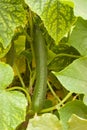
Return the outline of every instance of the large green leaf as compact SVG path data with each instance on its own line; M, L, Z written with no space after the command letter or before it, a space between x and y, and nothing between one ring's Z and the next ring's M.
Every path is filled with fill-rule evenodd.
M15 129L17 126L18 125L23 121L25 120L26 111L26 107L27 103L26 99L22 93L14 91L15 92L7 92L3 90L4 91L0 91L0 130L15 130Z
M12 82L14 74L12 68L8 65L2 62L0 62L0 90L4 90L7 86L8 88L8 85Z
M77 116L84 118L82 119L87 119L87 106L83 104L83 102L77 100L75 101L74 101L66 103L66 105L59 110L60 119L62 123L63 127L64 130L70 130L69 127L68 122L70 118L72 115L73 114L79 115Z
M32 10L40 16L43 21L46 28L48 32L55 41L57 44L61 39L69 30L73 23L75 19L73 15L73 11L72 8L65 4L60 3L58 0L37 0L39 1L33 0L26 0L24 1L28 4L31 9Z
M24 121L26 114L26 108L27 102L25 97L24 94L23 94L20 92L15 91L13 92L9 91L6 89L12 81L13 79L14 74L12 68L8 65L2 62L0 62L0 130L14 130L17 126L18 125L23 121Z
M75 28L74 28L72 33L69 39L69 44L71 45L79 51L81 55L87 55L87 20L84 20L80 18L78 18L78 20L75 26Z
M86 95L87 95L87 57L83 57L83 58L78 59L73 62L73 63L68 66L63 70L59 72L54 73L65 88L72 92L78 93L82 93Z
M14 34L14 30L17 26L22 25L23 25L24 20L26 15L25 16L25 12L22 6L22 2L24 1L20 0L0 0L0 41L5 49L10 43L12 38L12 37Z
M79 117L76 115L72 115L68 122L69 126L69 129L67 130L87 130L87 120Z
M37 116L32 119L29 120L29 124L28 125L27 130L62 130L62 128L60 122L55 115L49 113L45 113L47 114L43 114L42 116Z

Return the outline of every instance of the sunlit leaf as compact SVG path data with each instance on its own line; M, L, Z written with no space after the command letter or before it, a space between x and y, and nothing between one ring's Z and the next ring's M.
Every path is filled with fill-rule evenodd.
M25 97L24 94L20 93L22 92L13 91L15 92L10 92L2 90L1 92L0 90L0 119L1 117L0 122L0 130L14 130L17 126L18 125L23 121L25 120L26 112L26 110L27 102Z
M32 10L40 16L43 21L44 24L48 32L55 41L58 45L58 43L62 38L69 30L73 23L74 23L75 19L73 15L73 9L69 6L67 4L63 4L61 3L57 0L37 0L39 1L33 0L25 0L25 1L29 6L31 9Z
M87 0L71 0L73 1L75 5L74 12L76 16L80 16L84 18L85 19L87 19Z
M83 101L87 106L87 95L84 95Z
M14 36L14 31L17 26L22 25L23 25L23 24L25 20L25 12L22 6L22 0L0 0L0 44L1 42L4 48L6 48L11 42L13 34Z
M14 45L16 50L16 54L18 55L23 51L25 50L25 43L26 37L22 35L20 36L19 36L17 40L14 41Z
M12 82L14 74L12 68L8 65L2 62L0 62L0 90L5 89L7 86L8 88L8 85Z
M87 95L87 58L85 57L78 59L73 62L73 63L68 66L63 70L58 73L59 72L55 73L54 73L65 88L70 91L76 93L82 93L86 95Z
M78 20L76 24L74 30L73 28L73 32L72 32L70 37L69 40L69 44L71 45L79 51L81 55L87 55L87 20L83 20L82 18L78 18Z
M60 122L55 115L48 113L46 114L41 115L43 116L37 116L32 119L29 120L29 124L28 125L27 130L62 130L62 128Z
M68 120L69 120L73 113L74 114L75 114L84 119L87 119L87 106L83 104L83 102L77 100L75 101L69 102L66 104L64 104L66 105L59 110L60 119L62 123L64 130L69 130Z
M74 7L74 4L72 0L59 0L61 3L66 4L72 7Z
M87 87L86 89L87 83L87 78L86 80L87 72L87 66L86 68L87 62L87 58L85 57L78 59L73 62L73 63L68 66L63 70L58 73L58 72L53 73L57 76L57 77L63 86L68 90L75 93L83 93L84 95L84 96L83 100L86 105L87 103Z
M6 89L9 85L12 82L13 78L14 75L13 70L9 65L2 62L0 62L0 118L1 116L0 125L0 130L14 130L17 126L18 125L23 121L24 121L26 113L26 109L27 101L24 95L25 94L23 94L20 92L15 91L13 92L10 91L10 92Z
M87 119L85 119L81 118L76 115L72 115L68 122L69 126L69 129L67 130L87 130Z

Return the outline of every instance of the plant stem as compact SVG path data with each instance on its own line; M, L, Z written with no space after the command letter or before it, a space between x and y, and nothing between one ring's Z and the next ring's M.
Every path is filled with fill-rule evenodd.
M30 90L34 83L36 76L36 72L32 73L34 72L31 72L30 79L29 90ZM32 77L32 75L33 75L33 76Z
M54 110L57 109L56 106L55 104L55 106L48 108L41 110L40 113L46 113Z
M23 88L18 86L16 86L14 87L6 89L10 91L16 90L20 90L24 92L26 95L31 109L31 98L29 94L26 90L26 89Z
M19 78L23 88L27 88L26 87L24 83L20 73L16 64L14 64L14 66L18 75Z
M30 37L32 38L32 42L31 40L30 44L32 52L33 59L32 62L32 68L35 68L36 64L35 66L35 58L33 46L33 38L34 28L33 15L34 15L32 11L30 10L29 9L28 22L29 20L30 32Z
M52 88L49 82L47 82L49 88L54 97L59 101L57 102L61 102L60 98L58 97Z
M52 107L45 109L41 110L40 114L41 113L44 113L55 110L56 109L58 109L59 110L61 105L66 101L67 101L68 97L69 99L72 94L72 92L69 92L63 100L58 104Z
M32 42L32 39L26 31L24 31L24 35L25 34L27 39L29 43Z
M72 93L73 92L69 92L65 97L60 103L56 105L56 108L59 109L59 107L71 97Z

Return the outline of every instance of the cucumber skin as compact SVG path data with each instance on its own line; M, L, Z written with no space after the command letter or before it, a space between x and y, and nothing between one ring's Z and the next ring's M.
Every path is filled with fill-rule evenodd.
M32 99L32 110L37 113L43 108L44 101L46 96L47 82L47 52L46 48L45 41L40 30L37 28L35 30L34 36L34 40L33 44L35 56L36 66L36 82L34 91Z

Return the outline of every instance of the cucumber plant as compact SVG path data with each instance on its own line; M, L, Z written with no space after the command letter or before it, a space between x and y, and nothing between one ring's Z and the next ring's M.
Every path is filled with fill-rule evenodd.
M87 130L87 79L87 18L87 13L86 9L87 5L87 2L79 0L78 1L72 0L66 0L68 1L60 0L37 0L39 1L31 0L1 0L0 3L0 118L1 116L0 125L0 129L3 130L25 130L39 130L48 129L73 130L77 128L78 130L82 129ZM29 119L29 124L27 123Z

